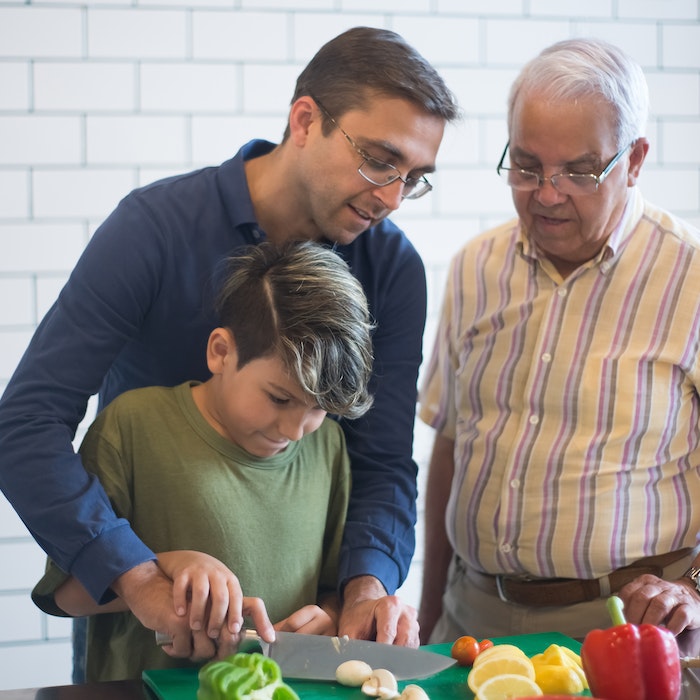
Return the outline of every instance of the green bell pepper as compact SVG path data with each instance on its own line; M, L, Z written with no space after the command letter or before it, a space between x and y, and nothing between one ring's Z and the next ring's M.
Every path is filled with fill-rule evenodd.
M259 653L238 653L221 660L210 661L201 668L198 675L199 685L196 700L299 700L298 695L283 681L279 665L273 660Z

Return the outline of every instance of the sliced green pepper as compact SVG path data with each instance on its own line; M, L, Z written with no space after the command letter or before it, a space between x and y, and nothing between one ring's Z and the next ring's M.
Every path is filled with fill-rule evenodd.
M238 653L221 660L214 660L204 665L198 673L199 685L196 700L268 700L299 700L298 696L289 686L284 683L279 665L273 660L259 653Z

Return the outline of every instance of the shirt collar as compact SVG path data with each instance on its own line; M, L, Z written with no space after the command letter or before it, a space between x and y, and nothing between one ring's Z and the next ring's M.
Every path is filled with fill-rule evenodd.
M252 238L252 242L257 242L265 236L257 221L245 173L244 163L248 160L268 153L275 148L276 144L260 139L255 139L242 146L233 158L223 163L219 168L217 178L223 203L232 226Z

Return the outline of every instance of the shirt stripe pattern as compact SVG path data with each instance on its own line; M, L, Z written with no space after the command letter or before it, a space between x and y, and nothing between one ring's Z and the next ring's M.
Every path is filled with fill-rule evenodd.
M451 262L439 326L420 392L420 417L439 432L455 440L455 473L446 515L447 531L454 549L468 565L485 572L588 578L600 576L642 557L695 545L700 525L700 232L645 202L635 188L622 221L599 255L563 280L547 260L540 260L514 221L468 241Z

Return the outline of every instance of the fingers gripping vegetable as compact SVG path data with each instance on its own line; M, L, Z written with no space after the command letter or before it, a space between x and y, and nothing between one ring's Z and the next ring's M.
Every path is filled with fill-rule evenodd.
M680 696L681 681L679 652L674 635L667 629L648 624L635 625L626 623L622 611L622 601L614 595L607 602L614 626L606 630L593 630L586 635L581 651L583 667L593 694L611 700L677 700Z
M199 681L197 700L299 700L298 695L287 685L283 682L280 668L275 661L259 653L238 653L221 660L210 661L201 668L198 675Z

